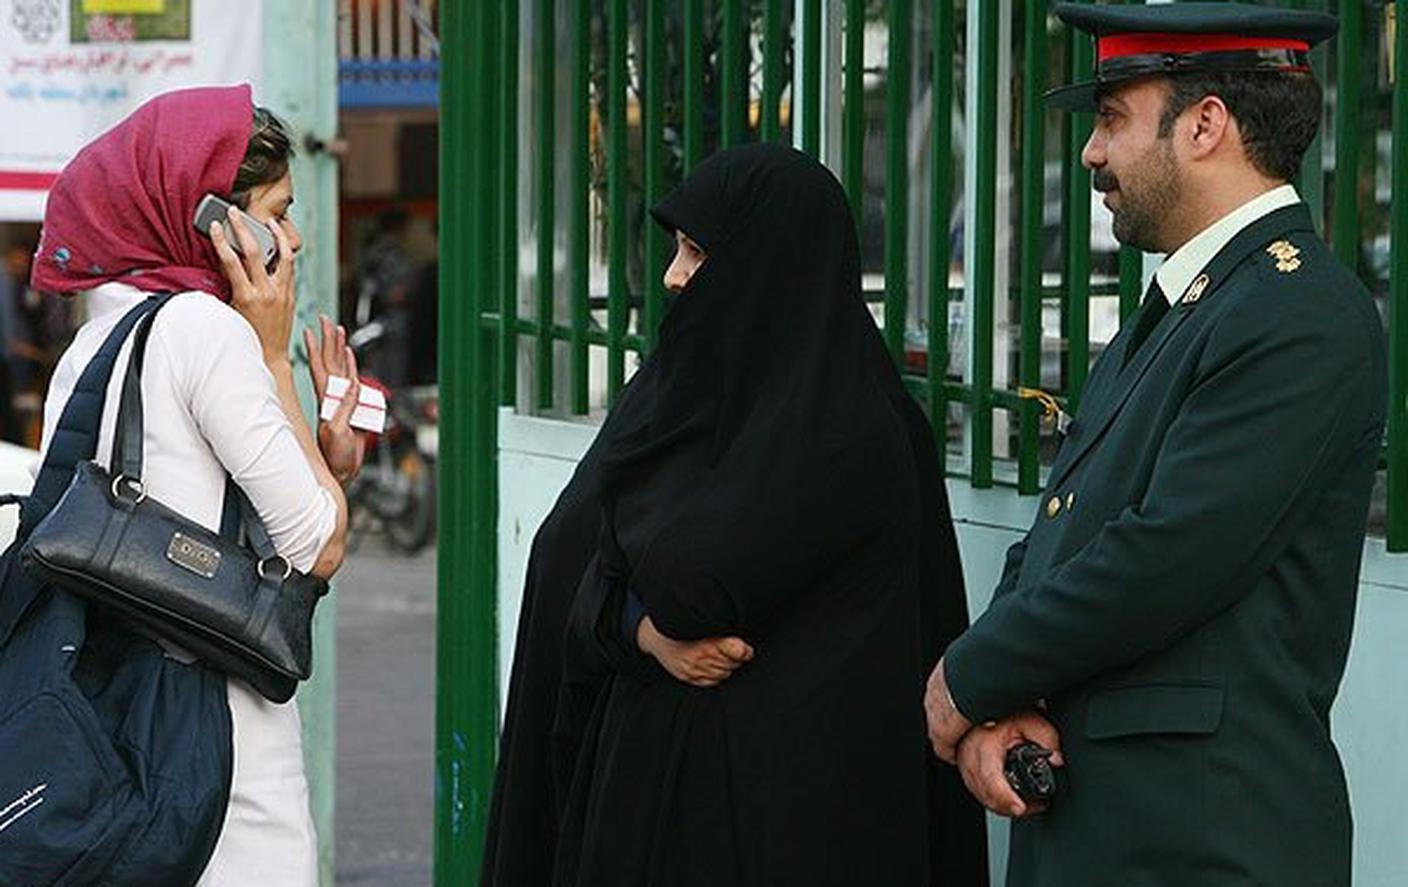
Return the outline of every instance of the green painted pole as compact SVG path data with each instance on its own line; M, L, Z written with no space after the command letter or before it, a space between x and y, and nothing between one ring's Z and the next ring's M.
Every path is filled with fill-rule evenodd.
M704 158L704 134L703 119L704 97L704 17L703 0L684 0L683 15L683 136L684 168L689 171Z
M749 94L746 54L747 24L744 0L718 0L722 6L721 75L721 125L722 147L738 146L745 140Z
M1032 389L1041 387L1042 305L1042 246L1045 126L1043 94L1046 83L1046 5L1041 3L1028 3L1025 8L1022 128L1020 312L1021 316L1019 374L1022 386ZM1018 465L1018 492L1030 496L1040 491L1039 460L1041 410L1035 401L1026 401L1020 414Z
M643 41L645 62L641 69L643 102L642 135L644 172L643 185L646 207L651 206L664 195L664 95L667 75L664 39L664 0L644 0ZM647 218L644 227L644 264L642 332L650 346L654 345L662 314L663 278L666 254L665 231Z
M863 77L865 5L863 0L845 0L845 10L842 127L842 143L843 185L849 197L853 215L859 227L863 221L864 118L864 81Z
M310 0L264 6L261 100L293 128L298 143L307 135L328 143L338 131L337 63L337 15L334 5ZM301 345L303 329L317 330L318 314L337 318L338 244L338 170L335 156L301 150L294 156L291 167L297 200L291 212L308 246L299 257L293 354L301 404L310 422L316 417L316 403L305 367L307 358ZM318 866L321 885L334 885L335 829L336 674L337 670L336 628L337 604L335 592L319 606L313 628L315 674L298 688L297 701L303 725L303 747L312 816L318 833Z
M949 269L951 258L949 219L953 203L953 164L952 149L954 38L956 27L953 0L932 0L933 102L931 150L930 237L929 251L931 264L928 313L927 370L929 414L939 452L946 455L948 402L945 385L950 356L948 322L949 300ZM940 458L940 470L947 473L947 459Z
M518 89L517 48L519 44L519 0L503 0L500 24L500 45L504 54L502 81L499 94L501 153L509 173L498 180L500 211L498 222L499 262L500 274L498 285L501 326L499 342L500 405L513 406L517 399L518 337L515 328L518 311L518 272L517 255L518 233L517 169L518 147Z
M785 54L782 0L763 0L763 92L760 110L760 124L761 140L769 142L778 142L781 136L780 106L783 89L783 58Z
M585 415L589 410L589 356L587 336L589 317L589 190L591 134L590 127L591 0L572 0L574 45L573 60L573 140L570 159L571 204L569 258L572 274L570 351L571 357L571 409L574 414Z
M1324 225L1324 127L1322 126L1306 152L1296 184L1298 192L1302 198L1311 208L1313 218L1318 229L1323 231ZM1326 83L1325 49L1319 48L1311 52L1311 65L1315 78L1322 84ZM1291 7L1298 9L1324 11L1324 0L1292 0Z
M436 887L471 884L477 881L493 768L498 716L495 557L497 515L494 350L479 321L486 308L493 307L493 273L486 246L492 236L495 205L482 199L498 170L495 133L482 123L493 107L496 77L491 46L498 38L490 3L451 3L442 7L441 208L443 240L440 306L441 428L438 562L434 873Z
M907 157L912 66L911 55L913 12L911 0L893 0L888 4L889 50L886 83L886 189L884 246L885 266L885 292L884 339L892 360L903 366L909 283L908 266L908 242L909 182Z
M977 139L975 213L975 254L970 265L973 282L972 381L970 475L972 485L977 488L991 488L993 481L993 385L996 209L996 91L998 42L997 37L998 4L988 3L969 7L969 13L978 15L978 83L969 87L977 89Z
M1408 214L1401 210L1392 213L1389 324L1389 365L1390 369L1387 468L1388 502L1388 551L1408 553ZM1393 113L1392 188L1394 194L1408 194L1408 15L1404 14L1404 0L1398 0L1395 10Z
M1093 115L1089 113L1066 114L1065 179L1063 208L1064 266L1066 362L1065 380L1069 411L1074 412L1079 404L1088 375L1090 362L1089 340L1090 278L1091 174L1081 163L1081 153L1092 127ZM1067 82L1075 82L1094 76L1094 42L1090 36L1075 29L1069 29L1067 50L1068 58Z
M556 162L558 154L556 116L557 0L537 0L538 50L536 54L536 122L538 135L537 156L538 171L536 307L535 378L535 405L538 410L550 410L554 403L554 344L552 329L555 322L556 186ZM510 396L509 404L516 395L516 389Z
M805 60L799 79L794 77L794 82L800 82L802 99L799 105L805 109L802 119L801 149L815 158L820 156L821 84L822 31L821 24L823 13L821 0L806 0L800 39L804 47L802 56ZM796 124L796 113L794 109L794 127Z
M628 235L626 219L626 190L628 186L627 120L626 113L627 91L627 43L629 20L626 0L610 0L606 29L608 42L606 115L608 119L607 182L609 212L607 220L609 242L608 275L608 402L613 403L624 382L624 344L629 318L627 265Z
M1336 158L1333 199L1333 220L1331 236L1334 253L1339 260L1357 274L1359 267L1360 228L1358 186L1360 163L1361 57L1363 36L1362 3L1357 0L1339 3L1340 29L1336 45L1337 55L1336 61L1335 154Z

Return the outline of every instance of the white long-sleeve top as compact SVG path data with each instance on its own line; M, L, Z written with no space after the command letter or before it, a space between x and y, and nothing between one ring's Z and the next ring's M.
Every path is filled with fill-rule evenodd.
M235 310L210 295L194 292L175 295L157 316L149 339L143 372L144 456L143 480L149 496L213 531L220 527L227 471L241 486L268 529L276 549L296 568L307 573L334 532L338 509L331 495L320 486L281 406L254 330ZM270 704L241 681L231 679L228 693L234 729L234 769L229 807L222 834L199 887L258 884L262 887L313 887L316 883L316 841L309 811L301 744L301 729L296 706ZM115 282L90 293L90 320L81 328L55 370L45 402L43 444L45 451L78 377L122 316L149 294ZM130 353L130 336L109 383L97 454L98 462L109 464L121 386Z
M207 294L194 292L177 295L158 314L150 336L142 383L144 414L144 480L148 495L211 530L219 530L227 471L247 494L268 529L277 550L301 571L308 572L334 531L337 505L317 480L284 413L254 330L234 309ZM124 284L105 284L90 294L91 319L81 328L55 370L45 402L44 441L46 447L78 377L121 317L148 294ZM98 461L108 465L123 377L130 350L130 340L121 353L109 385L98 448Z

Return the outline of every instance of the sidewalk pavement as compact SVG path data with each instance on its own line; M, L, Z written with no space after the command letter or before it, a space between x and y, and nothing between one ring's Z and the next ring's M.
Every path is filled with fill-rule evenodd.
M428 887L431 883L433 800L435 588L435 553L432 548L412 558L390 552L370 538L348 560L338 575L336 823L336 884L351 887Z

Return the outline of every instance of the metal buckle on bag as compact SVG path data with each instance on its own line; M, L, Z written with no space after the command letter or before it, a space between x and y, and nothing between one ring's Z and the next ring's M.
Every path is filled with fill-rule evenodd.
M284 566L284 570L280 582L286 581L291 575L293 571L291 563L285 558L279 555L276 555L268 559L259 561L257 565L257 574L262 581L266 578L266 571L265 567L266 563L277 560L282 562Z
M167 558L177 565L204 578L211 579L215 577L221 560L221 553L214 548L179 532L175 532L166 552Z
M137 497L130 502L133 506L141 504L147 497L146 485L139 479L130 478L125 475L119 475L113 479L111 490L113 498L119 500L123 499L122 490L135 490Z

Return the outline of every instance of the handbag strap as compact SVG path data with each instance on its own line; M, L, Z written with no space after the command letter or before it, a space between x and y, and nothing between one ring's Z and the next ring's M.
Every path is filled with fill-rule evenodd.
M140 485L143 467L144 427L141 379L147 344L156 314L170 299L170 294L158 298L155 306L140 319L122 386L113 444L110 470L117 479Z
M223 537L247 546L261 560L266 561L279 556L263 522L248 497L232 477L227 475L227 480L220 532Z
M248 498L236 484L232 484L234 493L237 497L242 517L242 527L246 543L261 561L276 559L284 560L285 565L291 567L287 560L279 555L265 526Z
M159 297L152 309L140 318L122 388L113 446L111 469L116 487L119 481L141 487L144 457L144 413L141 384L147 344L156 313L171 296ZM244 541L263 562L278 557L266 528L247 496L227 472L220 532L221 537L237 542Z
M62 412L31 493L22 500L19 538L25 538L55 505L69 485L77 464L95 457L108 384L118 355L133 327L163 304L165 297L153 295L132 308L122 317L82 372Z
M122 398L117 409L117 427L113 435L113 474L128 483L141 485L145 427L142 418L142 367L146 362L146 340L151 336L152 326L167 297L162 297L151 311L143 317L132 342L132 355L127 364L127 374L122 381ZM258 511L228 472L225 476L225 501L221 508L220 534L231 541L246 543L260 560L277 559L277 553Z

